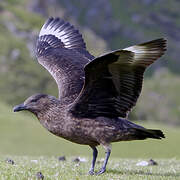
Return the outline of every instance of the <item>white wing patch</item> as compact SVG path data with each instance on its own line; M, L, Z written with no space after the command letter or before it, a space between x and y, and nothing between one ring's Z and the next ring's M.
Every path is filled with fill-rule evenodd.
M147 48L143 46L141 46L135 45L137 46L133 46L123 49L129 51L136 53L145 53L147 50Z
M59 28L61 27L57 28L54 27L50 24L49 26L45 27L46 24L44 24L40 32L39 37L45 35L53 35L59 39L63 42L66 48L69 48L70 42L69 43L70 39L71 38L67 38L70 36L66 35L67 32L65 30L61 30L60 32Z
M74 28L70 23L66 22L59 18L49 18L46 22L42 27L39 34L39 37L46 35L52 35L59 39L64 45L65 48L72 49L76 47L83 48L85 48L85 44L82 38L82 36L79 32L79 31ZM49 41L51 41L50 38Z
M164 39L158 39L156 40L155 40L145 43L133 46L123 49L134 53L134 55L133 59L134 63L137 63L146 66L151 64L152 63L162 55L163 55L165 50L166 50L166 40Z
M117 61L112 63L113 64L130 65L130 64L134 65L137 64L146 67L153 63L155 61L164 54L164 53L166 49L166 40L162 38L160 39L158 39L141 44L133 46L120 50L116 50L101 56L100 57L106 56L112 54L113 54L119 57Z

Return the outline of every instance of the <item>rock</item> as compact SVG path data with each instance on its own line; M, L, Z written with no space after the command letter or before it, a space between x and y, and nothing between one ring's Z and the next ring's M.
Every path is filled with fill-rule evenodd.
M78 163L80 162L80 159L79 158L75 158L73 161L73 162Z
M44 175L40 172L37 172L36 175L37 179L39 179L43 180L44 179Z
M148 162L146 161L142 161L140 162L139 162L135 165L138 166L148 166Z
M6 161L8 163L14 165L16 163L11 159L7 158Z
M73 162L79 163L80 162L87 162L87 159L85 158L78 157L74 159Z
M38 162L38 160L31 160L31 162L37 164Z
M80 162L87 162L87 159L83 157L79 157Z
M148 162L148 165L155 166L153 165L158 165L158 163L152 159L151 158Z
M61 156L57 159L60 161L66 161L66 157L65 156Z
M155 161L151 159L148 161L142 161L137 163L136 166L152 166L157 165L159 164Z

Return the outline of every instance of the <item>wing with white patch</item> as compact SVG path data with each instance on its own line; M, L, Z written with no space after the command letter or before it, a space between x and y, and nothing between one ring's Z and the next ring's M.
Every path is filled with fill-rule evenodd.
M148 42L133 46L123 49L129 51L130 51L134 53L134 64L141 65L146 67L153 63L155 60L159 58L160 54L159 48L165 48L166 44L166 40L162 39L158 39L156 40L155 40Z
M39 34L39 37L37 41L36 54L37 54L38 62L48 70L55 80L58 86L59 92L59 96L65 104L73 102L75 98L79 95L84 83L84 66L93 59L93 56L89 54L87 50L83 39L81 34L70 23L66 22L59 18L49 18L43 26Z
M166 41L163 39L158 39L153 41L138 45L127 48L124 50L120 50L114 51L110 53L97 58L88 64L85 68L85 84L83 89L80 94L71 107L70 111L74 116L78 117L82 117L94 118L99 116L103 116L112 118L117 117L121 117L125 118L128 114L128 113L136 103L141 91L142 87L143 79L143 75L146 68L164 54L166 47Z

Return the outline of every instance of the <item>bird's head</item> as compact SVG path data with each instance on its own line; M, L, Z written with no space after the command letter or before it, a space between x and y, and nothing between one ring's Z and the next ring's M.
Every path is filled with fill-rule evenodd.
M58 100L54 97L49 95L43 94L36 94L34 95L33 95L28 98L24 101L24 103L17 105L13 108L13 111L16 112L26 110L31 112L37 115L39 114L37 113L41 113L46 111L55 105L56 105L56 104Z

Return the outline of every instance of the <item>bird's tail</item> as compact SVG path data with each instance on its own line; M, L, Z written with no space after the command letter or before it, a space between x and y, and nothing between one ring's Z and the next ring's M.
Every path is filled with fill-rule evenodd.
M160 139L165 138L165 136L161 130L157 130L147 129L143 128L145 129L138 128L134 128L132 129L133 131L133 137L134 135L135 139L142 140L147 138Z

